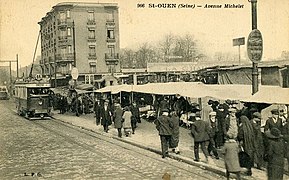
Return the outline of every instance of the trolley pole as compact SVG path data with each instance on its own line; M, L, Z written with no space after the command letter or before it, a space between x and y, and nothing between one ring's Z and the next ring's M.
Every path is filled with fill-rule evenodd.
M16 54L16 66L17 70L16 68L17 76L17 80L19 77L19 70L18 72L19 68L18 66L19 66L18 54Z

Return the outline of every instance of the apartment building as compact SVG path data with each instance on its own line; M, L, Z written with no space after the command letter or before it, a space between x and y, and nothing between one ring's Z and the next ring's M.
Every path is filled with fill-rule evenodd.
M105 74L111 74L120 72L119 57L119 26L118 7L116 3L60 3L54 6L51 11L46 14L38 24L40 25L41 43L41 59L40 63L43 75L58 79L69 76L72 68L75 67L79 70L79 76L78 81L86 83L93 84L95 80L100 79Z

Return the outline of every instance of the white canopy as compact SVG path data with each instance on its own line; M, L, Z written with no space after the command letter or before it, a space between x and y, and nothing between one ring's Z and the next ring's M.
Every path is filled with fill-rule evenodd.
M283 88L275 86L259 86L259 92L252 96L251 93L252 85L238 85L234 84L222 85L209 85L198 82L170 82L168 83L152 83L141 85L126 85L108 86L104 88L94 91L102 93L107 92L111 92L112 94L116 94L122 91L125 92L136 92L153 94L166 95L174 95L179 94L182 96L194 98L211 97L226 100L226 99L237 100L248 102L252 102L276 104L289 104L289 88Z

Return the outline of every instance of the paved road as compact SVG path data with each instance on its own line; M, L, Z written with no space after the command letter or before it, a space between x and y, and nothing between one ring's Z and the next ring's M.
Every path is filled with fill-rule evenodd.
M0 179L14 179L23 178L26 174L28 179L33 174L41 178L58 179L162 179L162 176L166 173L170 174L172 179L222 179L223 177L199 168L180 162L170 159L163 159L158 155L125 143L84 130L67 125L55 120L30 121L18 116L11 110L15 106L9 101L0 101Z

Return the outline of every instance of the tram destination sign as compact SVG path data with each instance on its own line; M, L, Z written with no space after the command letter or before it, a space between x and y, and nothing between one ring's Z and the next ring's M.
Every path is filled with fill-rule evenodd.
M249 35L247 42L247 53L249 58L252 62L257 63L261 61L263 52L263 41L261 32L257 29L253 29Z

